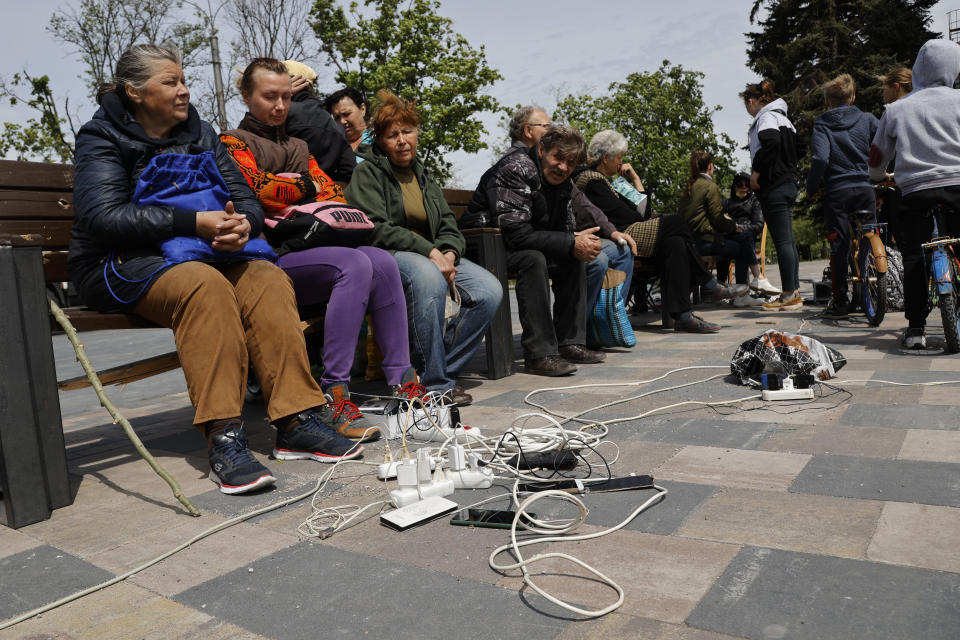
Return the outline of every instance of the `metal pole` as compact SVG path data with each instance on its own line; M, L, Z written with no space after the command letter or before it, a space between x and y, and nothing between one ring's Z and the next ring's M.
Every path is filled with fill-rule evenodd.
M219 54L218 38L215 31L211 28L210 42L212 58L214 85L220 126L221 130L225 130L228 128L225 103L224 91L221 74L221 64Z

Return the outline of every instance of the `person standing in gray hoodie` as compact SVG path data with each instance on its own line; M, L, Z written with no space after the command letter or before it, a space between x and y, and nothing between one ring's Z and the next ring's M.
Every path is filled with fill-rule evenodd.
M847 265L851 243L849 215L860 210L875 211L875 196L868 179L868 155L871 142L877 130L879 120L871 114L863 112L853 105L855 98L855 82L849 74L841 74L823 86L824 97L828 110L816 118L813 128L811 169L808 174L806 186L808 197L818 197L821 179L825 184L823 199L823 211L831 253L830 267L832 288L832 299L825 312L829 317L845 317L851 310L848 300Z
M927 313L926 290L927 281L921 245L931 239L934 220L926 214L937 204L944 204L949 210L945 223L948 228L939 231L960 238L960 92L955 89L960 72L960 46L950 40L928 40L920 49L913 67L913 90L907 96L887 105L872 144L869 159L870 179L876 182L884 179L891 159L896 159L896 181L903 194L900 212L902 237L900 241L904 265L904 302L908 327L902 338L902 346L914 349L926 348L925 327Z

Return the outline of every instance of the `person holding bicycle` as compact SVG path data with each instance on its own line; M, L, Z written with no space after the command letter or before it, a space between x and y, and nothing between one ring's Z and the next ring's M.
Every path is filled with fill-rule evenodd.
M848 300L847 270L851 244L849 215L862 210L875 211L875 198L873 189L868 180L868 151L878 126L878 118L853 106L855 98L855 82L849 74L841 74L823 85L823 90L827 111L817 117L813 125L811 166L806 185L808 197L819 198L821 179L824 183L822 207L831 253L830 268L832 288L832 298L823 315L838 318L846 317L857 304Z
M927 308L927 278L921 245L932 238L934 219L928 214L938 203L949 209L943 220L947 228L938 230L942 234L960 238L960 94L955 88L960 71L960 46L950 40L937 39L927 41L921 48L912 69L913 92L888 105L882 117L870 151L869 162L870 179L878 183L886 178L886 169L892 159L896 157L896 182L903 194L899 215L902 219L900 244L903 256L905 313L909 325L900 342L906 349L926 348L925 331Z

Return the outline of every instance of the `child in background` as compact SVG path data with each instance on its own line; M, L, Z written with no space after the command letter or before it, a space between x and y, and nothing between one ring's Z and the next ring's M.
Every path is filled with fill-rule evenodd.
M746 173L739 173L733 180L729 197L723 200L723 212L735 221L738 231L734 233L750 234L750 243L755 244L757 238L761 237L765 223L762 210L759 200L750 188L750 175ZM751 289L765 295L777 295L782 292L765 277L761 275L760 265L751 265L752 278L749 284ZM718 264L718 278L725 277L729 269L729 259L719 259ZM743 297L734 299L734 305Z
M831 253L830 267L832 287L832 298L825 312L828 317L846 317L855 305L848 300L847 267L851 243L849 217L851 213L861 210L875 211L875 195L868 178L868 158L871 142L878 128L878 119L871 114L863 112L853 105L855 98L855 84L850 74L841 74L824 85L823 90L827 111L815 119L812 140L812 160L806 186L808 197L819 197L820 181L824 181L823 210Z

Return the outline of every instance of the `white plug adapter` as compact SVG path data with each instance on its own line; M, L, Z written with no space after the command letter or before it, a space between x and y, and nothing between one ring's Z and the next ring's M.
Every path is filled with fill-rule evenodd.
M447 465L450 470L455 471L459 471L467 467L466 449L462 445L456 444L450 444L447 448Z
M411 488L416 489L418 483L417 464L416 460L408 459L400 462L396 467L396 471L398 486L402 488Z
M403 461L393 461L388 463L381 463L377 468L377 478L381 480L386 480L396 478L398 474L398 470ZM431 471L435 469L436 465L436 460L430 457L429 462Z

